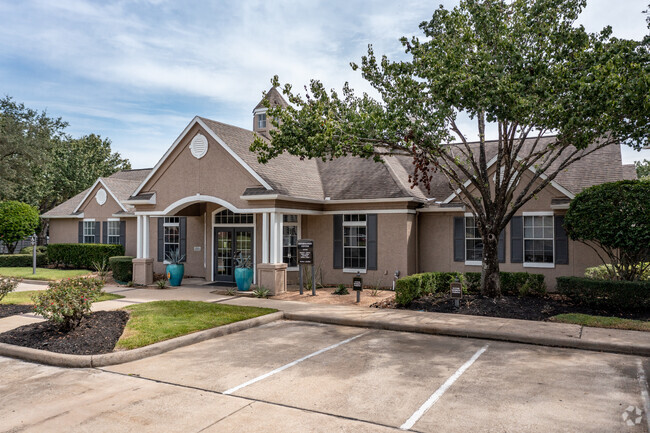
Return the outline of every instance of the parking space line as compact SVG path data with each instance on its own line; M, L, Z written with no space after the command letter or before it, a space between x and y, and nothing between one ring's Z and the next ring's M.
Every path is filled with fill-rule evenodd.
M637 360L638 366L638 379L640 383L641 387L641 394L643 402L646 419L648 430L650 433L650 398L648 388L648 383L641 359Z
M446 380L444 384L437 389L427 400L400 428L403 430L410 430L413 426L440 398L453 384L488 348L489 345L485 345L480 349L466 362L451 376Z
M225 391L222 394L229 395L245 387L267 378L275 374L287 369L315 356L336 348L344 344L348 343L369 333L371 331L367 331L347 339L335 344L319 350L292 362L271 371Z

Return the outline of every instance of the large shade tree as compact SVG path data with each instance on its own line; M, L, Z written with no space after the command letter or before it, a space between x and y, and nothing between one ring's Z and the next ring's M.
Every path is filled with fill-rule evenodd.
M271 143L258 136L251 148L263 163L284 152L308 158L333 158L350 155L379 160L385 155L406 155L413 158L415 168L410 182L428 187L434 171L443 174L466 206L474 213L483 244L481 291L488 296L500 296L500 286L497 248L499 235L515 213L573 163L605 146L624 143L638 148L648 142L650 106L649 39L638 41L613 38L609 27L594 35L575 23L586 2L579 0L464 0L454 9L437 8L430 20L419 25L425 37L401 38L409 60L390 61L385 55L378 59L371 46L359 64L352 64L381 96L356 95L346 82L342 92L327 91L320 81L312 80L302 96L287 83L282 89L291 104L290 108L268 107L276 130L271 131ZM496 145L485 142L489 133L497 138ZM275 77L272 84L280 86L279 78ZM552 139L539 140L552 133Z

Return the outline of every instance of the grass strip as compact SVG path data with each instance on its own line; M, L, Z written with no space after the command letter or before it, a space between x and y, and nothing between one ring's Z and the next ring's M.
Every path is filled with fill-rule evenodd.
M574 324L593 327L604 328L643 331L650 331L650 321L626 319L614 317L596 316L584 314L572 313L567 314L562 314L551 317L549 320L556 322Z
M115 349L133 349L191 333L248 319L275 312L275 309L217 304L195 301L157 301L128 306L123 308L131 313L123 334L117 344Z
M51 281L55 281L67 278L82 276L91 274L91 271L83 269L76 269L68 270L60 269L38 268L36 270L36 274L33 274L33 267L0 267L0 276L5 277L12 277L25 279Z
M12 292L8 294L5 298L0 301L0 304L14 304L29 305L33 304L31 297L36 294L44 292L40 290L36 290L32 291L28 291ZM125 297L117 294L107 293L103 292L96 302L118 299Z

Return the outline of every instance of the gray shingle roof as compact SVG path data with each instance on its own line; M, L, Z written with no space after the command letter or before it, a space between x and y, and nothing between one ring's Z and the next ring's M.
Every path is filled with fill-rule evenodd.
M261 108L265 108L264 101L269 99L271 107L280 106L284 108L288 106L288 104L277 89L276 87L272 87L265 95L256 106L254 110Z
M131 195L145 178L150 173L151 169L138 169L134 170L125 170L115 173L109 177L101 178L106 186L129 212L134 208L123 203L123 202L128 199ZM90 187L70 199L50 210L42 215L43 218L73 215L74 211L88 193L90 189Z

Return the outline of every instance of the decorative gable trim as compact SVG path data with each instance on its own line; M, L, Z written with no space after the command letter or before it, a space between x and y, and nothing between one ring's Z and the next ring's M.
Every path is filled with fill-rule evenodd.
M550 183L550 185L570 199L574 199L575 195L567 189L562 186L558 183L553 180ZM455 197L459 196L461 192L461 188L458 188L457 190L445 199L442 203L447 204L451 202ZM488 161L487 165L488 169L497 162L497 156L494 157ZM468 179L462 184L466 188L472 182ZM540 178L546 181L547 176L543 173L540 173ZM529 167L529 171L536 174L537 172L533 167ZM518 162L522 158L517 157Z
M131 196L136 196L141 192L143 188L159 169L162 165L194 126L198 125L211 137L220 145L250 174L262 185L268 190L272 190L271 186L238 155L199 117L195 116L193 119L182 132L148 175Z
M113 199L120 207L124 212L128 212L124 205L119 201L111 190L102 179L103 178L98 178L96 181L73 211L73 214L78 212L79 210L89 197L93 191L94 191L98 184L101 184L103 187L110 195Z

